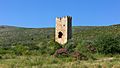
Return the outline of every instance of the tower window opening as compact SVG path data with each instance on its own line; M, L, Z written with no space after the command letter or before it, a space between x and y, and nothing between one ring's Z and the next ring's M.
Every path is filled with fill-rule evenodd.
M58 33L58 38L62 38L63 33L61 32Z

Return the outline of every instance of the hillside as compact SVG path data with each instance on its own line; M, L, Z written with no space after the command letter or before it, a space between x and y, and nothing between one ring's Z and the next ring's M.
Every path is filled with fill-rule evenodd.
M61 46L64 48L68 49L68 52L71 54L66 56L68 57L60 55L57 57L53 57L56 50L62 47L58 44L59 43L54 42L54 37L55 29L53 28L27 28L8 26L0 26L0 67L7 68L11 68L15 67L19 68L24 67L31 68L29 67L48 68L59 68L63 67L68 68L100 68L104 67L106 68L117 67L119 68L120 66L120 26L118 25L112 25L108 26L73 26L72 33L73 33L72 37L65 46ZM81 53L80 56L82 55L87 58L87 60L81 59L76 59L71 56L74 51L80 52Z
M0 46L2 45L6 45L21 44L36 44L44 40L45 41L52 39L54 39L54 28L28 28L12 27L9 26L5 27L1 26L0 29ZM75 26L77 27L73 27L73 32L72 30L73 36L74 39L80 38L78 39L91 40L96 38L96 36L107 33L111 33L115 34L120 32L120 26Z
M0 31L0 43L1 41L0 45L6 45L17 44L21 43L19 44L31 44L36 43L40 41L42 38L44 40L45 39L50 35L52 34L52 38L53 36L54 31L53 28L43 29L45 28L41 29L43 28L39 29L37 29L33 28L35 29L29 28L17 28L19 27L14 28L8 27L4 27L6 28L1 28Z

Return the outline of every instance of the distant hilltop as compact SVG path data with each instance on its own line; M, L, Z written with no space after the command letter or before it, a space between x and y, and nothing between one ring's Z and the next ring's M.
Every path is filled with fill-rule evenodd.
M24 27L14 26L4 25L0 25L0 28L26 28L28 27ZM88 27L98 27L96 26L72 26L75 27L85 27L83 28ZM109 26L120 26L120 24L114 24L112 25L106 25ZM47 28L47 27L46 26L46 28ZM50 27L49 26L49 28L50 28ZM52 28L52 27L51 26L51 28Z
M114 25L109 25L112 26L120 26L120 24L112 24Z
M4 25L0 25L0 28L16 28L16 26L12 26Z

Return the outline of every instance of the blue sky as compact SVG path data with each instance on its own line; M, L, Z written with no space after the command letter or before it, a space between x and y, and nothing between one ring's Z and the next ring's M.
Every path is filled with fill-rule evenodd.
M37 28L46 27L55 27L55 18L58 17L64 16L68 15L73 17L73 26L98 26L107 25L116 24L120 24L120 0L0 0L0 25L8 25L12 26L29 27Z

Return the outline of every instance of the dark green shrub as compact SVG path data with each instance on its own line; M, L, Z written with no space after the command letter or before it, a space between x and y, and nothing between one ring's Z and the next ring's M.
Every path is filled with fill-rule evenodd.
M94 45L97 49L98 53L109 54L115 54L120 53L120 35L116 34L117 35L109 34L105 34L100 36L95 40Z
M94 59L96 58L93 56L93 52L87 47L89 46L93 46L93 43L95 42L88 40L78 40L80 41L76 41L78 42L76 46L75 51L77 51L83 54L84 55L89 59L95 60Z
M87 40L79 40L76 46L75 50L79 51L83 53L88 53L86 52L90 53L93 51L91 50L93 47L93 41Z
M61 48L61 45L60 45L56 42L53 40L50 40L41 42L37 45L39 48L39 52L42 54L46 54L53 55L57 49Z
M9 48L0 47L0 54L13 54L13 50L12 52L11 47Z
M38 46L39 48L39 52L42 54L46 54L48 50L46 49L48 49L47 46L47 42L43 41L41 42L35 46Z
M17 45L12 49L15 55L27 55L25 54L30 51L27 51L30 49L26 46L21 45Z
M83 53L87 52L86 46L85 45L85 41L83 40L82 40L78 41L78 42L75 49L77 51L79 51Z
M70 39L67 44L63 45L63 48L66 48L69 52L73 52L75 50L76 46L75 42L74 41L76 40Z
M62 46L53 40L52 40L50 41L49 42L47 47L48 49L48 54L53 55L57 49L63 48L62 47Z

